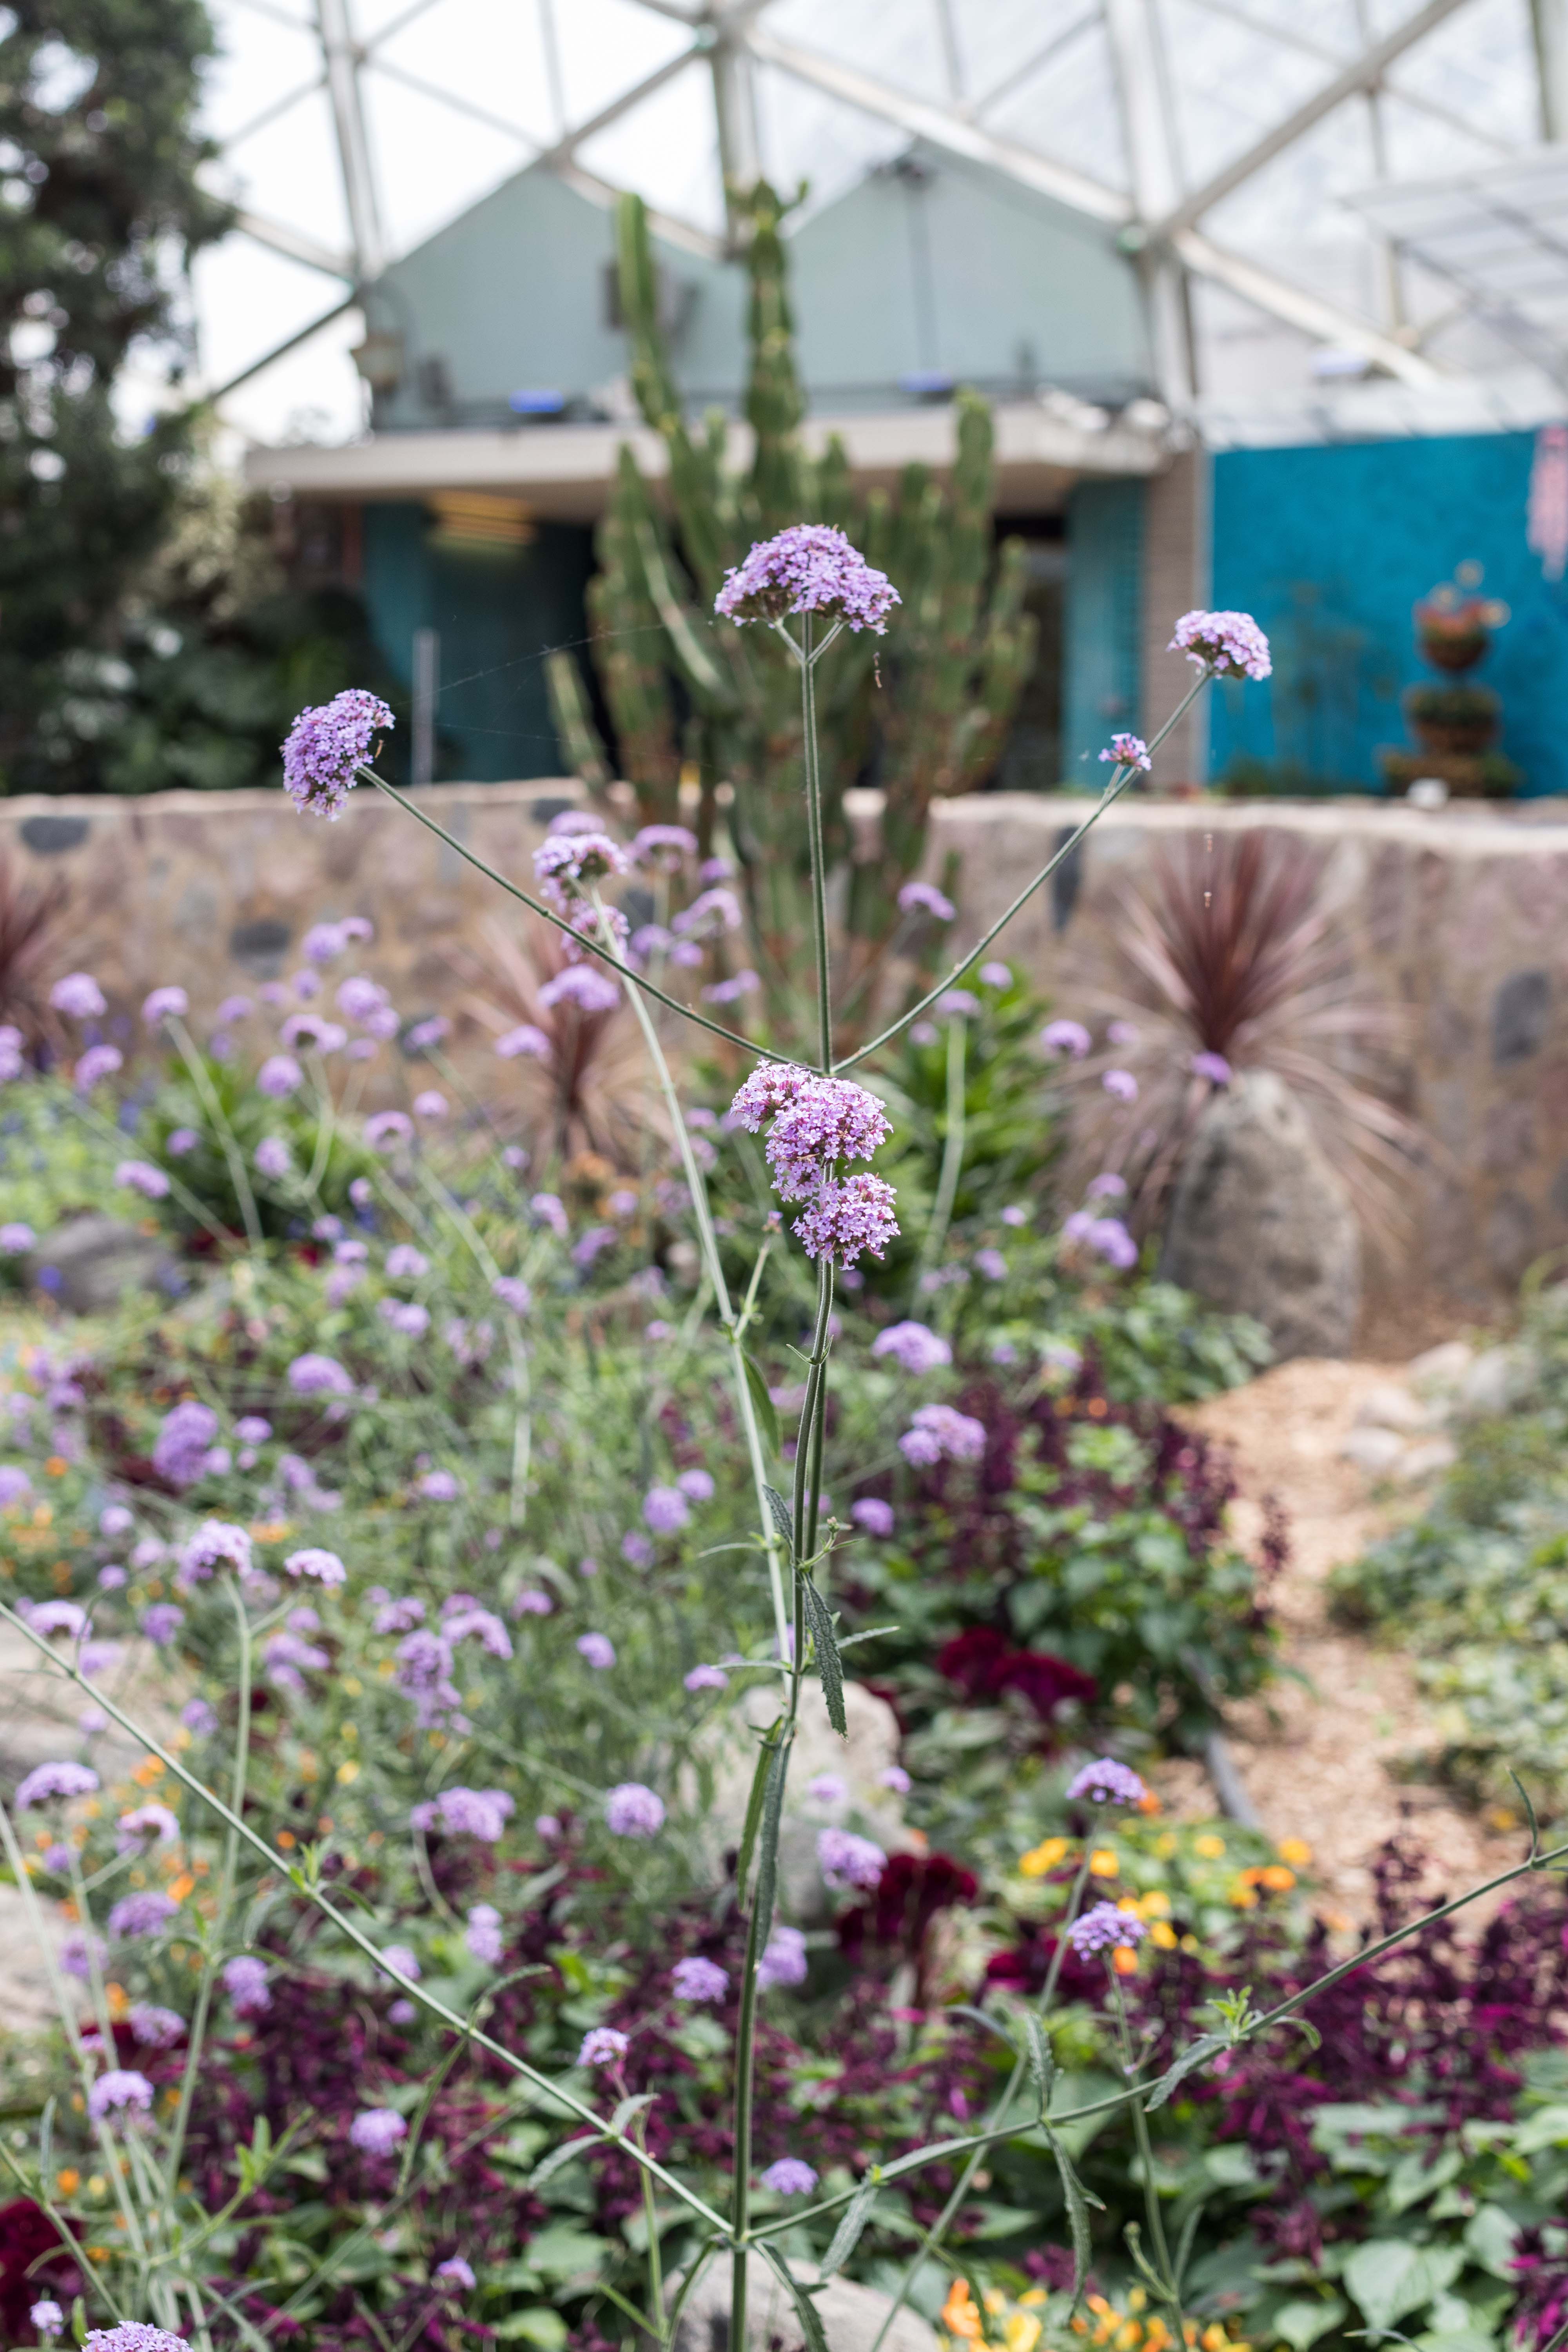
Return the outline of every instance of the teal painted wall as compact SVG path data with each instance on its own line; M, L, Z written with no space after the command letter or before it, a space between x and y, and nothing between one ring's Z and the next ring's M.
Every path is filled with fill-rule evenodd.
M1507 602L1513 615L1473 677L1497 689L1503 702L1502 750L1524 771L1526 793L1568 793L1568 756L1561 715L1568 704L1568 583L1548 583L1524 539L1534 436L1514 433L1224 453L1214 460L1214 605L1251 611L1271 637L1276 676L1266 685L1214 688L1210 708L1211 776L1217 781L1235 766L1281 786L1381 792L1376 747L1407 741L1399 697L1403 688L1433 677L1415 652L1410 607L1467 560L1484 565L1484 591Z
M1140 704L1144 484L1134 478L1080 482L1072 491L1068 509L1068 566L1064 625L1063 667L1062 780L1069 788L1099 791L1110 772L1097 760L1113 732L1136 727Z
M470 553L431 548L426 510L418 504L386 504L365 508L363 591L378 641L398 677L411 685L413 635L419 627L436 628L441 639L437 777L487 782L562 773L563 763L550 716L542 656L552 646L578 643L584 633L583 592L592 566L592 534L587 528L544 524L526 548Z

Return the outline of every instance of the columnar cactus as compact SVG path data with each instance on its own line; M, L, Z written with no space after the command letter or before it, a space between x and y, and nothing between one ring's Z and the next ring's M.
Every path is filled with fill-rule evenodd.
M621 296L638 405L668 452L668 486L655 496L626 448L597 541L600 572L589 591L595 664L645 821L669 818L683 757L700 770L706 832L720 781L734 788L728 823L742 869L756 963L783 1004L799 920L798 890L806 858L802 795L795 788L802 757L798 676L786 648L766 629L716 630L712 598L752 544L798 520L835 522L900 583L905 603L886 641L847 635L819 671L828 852L841 862L849 850L842 793L860 778L872 777L887 794L879 853L854 865L845 905L851 964L874 955L898 921L897 890L921 860L931 799L972 788L993 768L1034 656L1035 624L1023 611L1023 545L1010 541L994 556L991 528L992 435L989 406L973 393L959 395L957 458L950 485L912 466L895 497L854 495L843 447L835 440L815 459L803 445L781 201L764 183L747 199L751 364L744 405L755 445L744 473L727 467L725 420L714 414L700 435L689 428L659 322L657 279L641 200L624 196L617 217ZM556 667L552 678L559 731L592 786L602 754L584 729L586 703Z

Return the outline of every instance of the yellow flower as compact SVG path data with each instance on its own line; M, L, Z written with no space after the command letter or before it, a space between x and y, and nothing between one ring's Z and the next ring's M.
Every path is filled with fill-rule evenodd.
M1281 1861L1298 1869L1307 1866L1313 1860L1312 1848L1306 1841L1299 1837L1289 1837L1279 1842L1277 1852Z
M1127 1895L1118 1899L1116 1908L1121 1913L1139 1917L1142 1916L1142 1905L1139 1897L1132 1895Z
M1069 1851L1069 1841L1059 1836L1047 1839L1020 1857L1017 1866L1021 1874L1031 1878L1046 1875L1060 1864Z
M1216 1859L1222 1857L1226 1851L1225 1840L1216 1833L1207 1832L1194 1838L1194 1853L1204 1859Z
M1227 1898L1233 1906L1245 1910L1258 1906L1258 1897L1256 1888L1244 1878L1239 1876L1231 1884Z
M1017 2310L1008 2318L1002 2332L1006 2352L1034 2352L1042 2332L1042 2324L1035 2313Z
M1120 1864L1116 1853L1111 1849L1098 1849L1089 1855L1089 1869L1092 1875L1109 1878L1119 1874Z
M1164 1890L1156 1888L1149 1891L1141 1898L1141 1915L1146 1919L1169 1917L1172 1907L1170 1898Z
M1179 1840L1175 1832L1166 1830L1154 1842L1153 1852L1159 1858L1169 1859L1175 1855L1179 1849Z
M1162 1919L1154 1921L1150 1929L1150 1939L1160 1949L1170 1950L1177 1948L1177 1939L1174 1930L1167 1921Z
M1127 2296L1128 2310L1133 2314L1140 2314L1147 2305L1147 2292L1142 2285L1132 2287Z

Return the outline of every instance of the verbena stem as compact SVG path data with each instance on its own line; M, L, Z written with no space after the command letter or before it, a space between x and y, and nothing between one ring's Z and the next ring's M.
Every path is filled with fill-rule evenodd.
M783 1062L791 1056L727 1028L673 998L641 975L631 973L628 967L599 942L584 937L550 907L528 894L471 851L446 829L369 767L361 767L358 772L508 895L596 956L625 981L629 977L648 993L689 1022L754 1055Z
M167 1014L165 1024L216 1134L234 1185L247 1239L253 1248L258 1248L263 1238L255 1198L238 1144L202 1057L182 1019Z
M955 1013L949 1017L946 1064L946 1129L937 1192L920 1260L917 1277L935 1266L940 1259L955 1205L965 1142L965 1110L967 1023L964 1015Z
M1133 764L1119 763L1099 801L989 929L951 971L912 1006L865 1045L832 1066L835 1074L855 1066L889 1043L925 1012L966 972L1047 878L1069 857L1084 837L1140 771ZM1215 673L1207 666L1149 743L1151 752L1164 740Z
M718 1246L702 1171L699 1166L676 1087L655 1026L643 998L644 982L619 966L624 988L637 1020L667 1106L689 1191L704 1260L719 1318L730 1348L737 1405L750 1461L760 1528L767 1564L777 1634L783 1649L786 1621L779 1539L767 1497L768 1477L747 1370L743 1321L734 1312ZM593 902L605 937L611 936L605 910L595 893Z

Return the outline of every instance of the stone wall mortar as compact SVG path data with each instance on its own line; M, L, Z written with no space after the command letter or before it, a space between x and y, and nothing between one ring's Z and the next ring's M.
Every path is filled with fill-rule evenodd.
M1431 1134L1434 1148L1412 1186L1411 1276L1479 1308L1507 1291L1536 1255L1568 1242L1568 805L1537 801L1507 813L1477 806L1432 814L1361 803L1221 803L1132 798L1118 803L1005 935L1005 951L1026 964L1063 1013L1082 1013L1116 983L1116 913L1121 888L1180 836L1264 826L1321 846L1352 966L1368 998L1405 1009L1408 1034L1387 1073L1394 1097ZM94 971L123 1017L155 983L180 982L199 1009L294 969L302 935L312 922L365 913L377 924L375 945L359 958L410 1018L442 1010L459 1018L458 1045L481 1055L483 1033L463 1025L452 950L479 945L479 925L507 907L491 884L390 803L361 789L335 826L299 819L278 792L0 801L0 846L24 881L65 877L72 890L63 944L68 964ZM939 874L950 851L961 859L959 940L973 941L1088 807L1064 795L986 794L937 805L930 871ZM424 804L486 861L524 880L550 814L581 794L574 779L429 787Z

